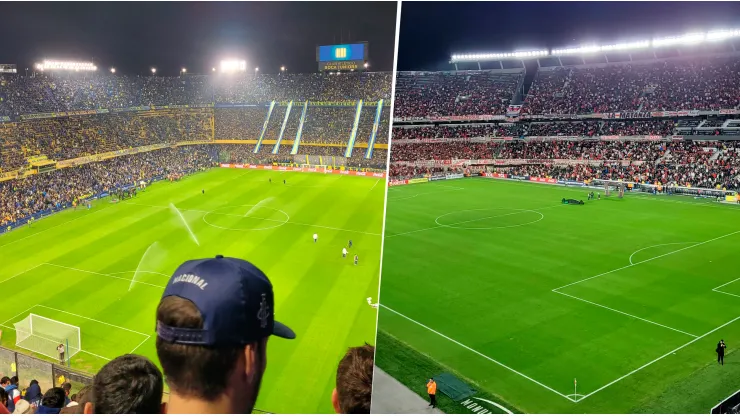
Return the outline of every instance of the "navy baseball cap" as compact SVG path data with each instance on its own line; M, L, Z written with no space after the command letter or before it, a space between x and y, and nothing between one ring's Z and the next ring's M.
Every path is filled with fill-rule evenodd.
M200 312L204 323L202 329L172 327L157 321L156 334L163 340L177 344L211 346L235 346L246 345L272 335L288 339L294 339L296 335L290 328L274 320L274 298L272 285L266 275L254 265L244 260L219 255L214 258L187 261L178 267L165 288L162 299L169 296L177 296L191 301Z

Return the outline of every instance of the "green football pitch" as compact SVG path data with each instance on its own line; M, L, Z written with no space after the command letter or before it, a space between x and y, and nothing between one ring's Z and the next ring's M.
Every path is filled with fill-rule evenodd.
M429 358L488 395L493 395L517 410L536 413L704 413L740 388L740 262L740 208L682 196L626 195L623 200L613 196L578 206L561 204L561 198L587 199L585 189L481 178L474 178L389 188L378 328L415 352ZM725 367L717 365L715 347L721 338L729 345ZM379 364L392 358L381 345L375 357ZM419 384L435 374L418 374Z
M332 413L331 392L335 385L336 366L349 347L375 342L376 309L369 307L366 297L377 298L378 288L385 179L306 173L259 171L216 168L173 183L157 182L135 198L117 203L106 200L93 201L93 209L66 210L0 237L0 291L2 295L2 346L16 349L13 325L32 313L81 328L81 351L70 360L73 368L93 372L112 358L132 352L156 359L154 326L156 307L169 276L179 264L189 259L222 255L247 259L263 270L274 285L277 319L291 327L297 334L297 340L271 339L268 345L268 365L256 408L273 413ZM341 252L351 238L353 245L347 258L342 258ZM353 265L353 255L359 255L359 265ZM317 244L311 238L315 232L320 236Z

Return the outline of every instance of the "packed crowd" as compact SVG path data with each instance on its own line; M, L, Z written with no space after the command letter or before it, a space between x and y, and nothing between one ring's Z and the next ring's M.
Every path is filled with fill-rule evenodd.
M149 145L171 143L182 141L208 141L211 135L210 112L202 110L167 110L158 112L123 113L31 120L23 122L0 124L0 171L15 169L24 165L29 157L43 155L52 160L60 161L113 151Z
M536 114L583 114L642 110L640 111L716 110L736 107L740 102L740 60L735 56L709 59L686 59L671 61L586 68L560 68L550 71L539 71L524 102L523 113Z
M501 115L505 113L522 79L523 74L503 74L487 71L478 72L442 73L443 72L414 74L398 73L396 79L395 117L429 117L459 115Z
M32 76L10 75L0 75L0 116L16 117L26 114L68 111L123 108L154 105L198 105L214 103L263 103L275 100L282 101L296 100L301 101L355 101L361 99L372 101L390 98L392 73L350 73L337 75L323 74L239 74L206 76L190 75L177 77L141 76L128 76L103 73L54 76L38 73Z
M496 172L535 176L549 176L563 179L580 180L595 178L670 183L708 188L722 187L736 190L740 189L740 145L730 141L624 141L566 140L527 141L514 140L485 142L453 141L434 143L408 143L394 144L391 156L390 177L405 178L426 174L427 168L408 166L406 162L431 160L442 161L456 159L525 159L542 161L533 164L497 167ZM555 165L545 159L601 161L597 164L580 164L568 166Z
M32 175L24 178L0 182L0 226L4 229L9 225L33 215L70 206L81 197L110 193L116 189L135 186L141 181L149 181L162 178L172 174L179 175L205 169L213 166L217 160L216 148L212 145L203 145L161 149L144 153L118 157L101 162L91 163L69 168L55 170L49 173Z
M353 127L356 107L352 106L309 106L306 115L301 136L301 142L329 144L347 144ZM249 107L238 109L215 109L215 140L257 140L261 134L268 111L266 107ZM358 126L356 142L367 142L372 131L375 120L375 107L363 107ZM269 140L276 140L279 136L287 109L285 106L276 106L271 113L264 139ZM296 136L300 123L303 108L295 106L291 109L282 139L293 141ZM387 143L387 135L389 123L389 117L382 117L375 143Z
M73 394L73 385L67 382L43 392L37 380L20 380L14 369L10 375L0 374L0 414L248 414L254 411L260 392L270 389L270 384L261 386L264 374L275 366L267 363L267 343L270 336L292 340L297 336L290 328L274 320L274 314L263 314L263 308L274 311L273 285L261 270L244 260L219 256L212 259L192 260L178 266L163 293L152 322L156 327L156 355L162 370L149 358L131 354L122 355L108 362L95 375L91 383ZM332 408L339 414L370 413L375 348L366 344L351 348L338 360L331 397ZM211 291L195 294L172 288L183 275L206 282L216 279L225 290ZM163 402L165 379L169 388L169 401ZM263 296L251 296L245 291L247 287ZM193 341L193 332L204 334L198 341Z

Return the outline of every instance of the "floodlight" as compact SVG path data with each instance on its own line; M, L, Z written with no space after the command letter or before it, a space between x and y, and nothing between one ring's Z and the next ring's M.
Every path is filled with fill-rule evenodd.
M367 62L365 62L363 66L365 67L363 68L367 68L369 67L369 63Z
M110 71L110 72L115 74L116 73L116 69L115 68L111 68Z
M187 73L187 69L186 68L182 68L181 72L183 73Z
M286 67L285 66L281 66L280 70L283 71L287 70L286 69Z
M45 60L41 63L36 64L36 68L41 71L48 70L63 70L86 71L94 71L98 68L91 62L83 62L61 61Z
M215 72L216 70L215 66L214 68L213 66L212 71Z
M152 74L156 74L157 69L153 67L151 69Z
M690 33L684 35L673 37L669 37L657 39L654 39L652 43L653 47L658 47L674 45L688 45L692 44L701 43L705 38L705 33Z

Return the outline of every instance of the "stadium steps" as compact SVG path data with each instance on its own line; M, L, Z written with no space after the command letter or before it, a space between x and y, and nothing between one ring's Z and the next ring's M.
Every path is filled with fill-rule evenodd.
M253 153L258 153L260 149L262 142L268 127L270 118L273 111L277 103L273 100L270 104L260 135L254 149Z
M293 101L290 101L286 109L284 118L279 135L271 153L273 154L277 154L279 150L279 147L283 137L289 118L293 105Z
M290 154L292 155L296 155L298 151L300 142L302 136L302 132L307 113L308 105L308 101L304 102L302 113L294 142Z
M349 158L352 156L352 152L354 147L359 126L360 118L363 106L363 100L359 100L357 104L354 120L353 127L349 138L347 148L344 157Z
M711 157L710 156L709 161L713 161L715 160L724 153L723 151L719 149L715 149L715 151Z
M373 154L374 146L381 121L384 100L380 99L377 104L375 118L373 126L371 135L368 141L367 150L366 149L365 159L371 159Z

